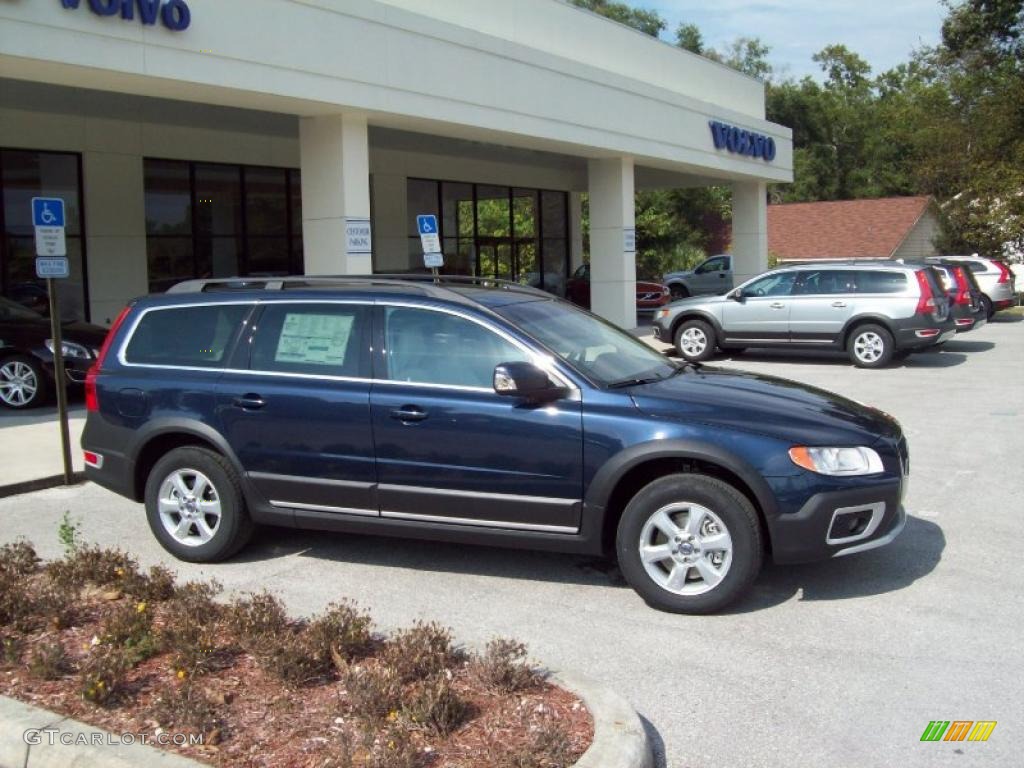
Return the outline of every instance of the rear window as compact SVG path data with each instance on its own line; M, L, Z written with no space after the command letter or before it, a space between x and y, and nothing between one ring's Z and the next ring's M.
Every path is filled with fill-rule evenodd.
M889 271L864 271L856 274L855 279L857 293L874 294L883 294L900 293L906 290L907 286L906 276L903 272Z
M132 335L125 352L127 363L136 364L218 368L223 366L226 353L237 333L242 320L252 308L250 304L221 305L157 308L145 312Z
M250 369L258 371L363 378L368 378L369 366L368 354L369 308L359 305L326 303L322 304L267 304L259 318L257 330L251 348Z
M938 271L933 267L928 267L919 271L924 273L929 284L932 294L936 296L942 296L946 293L946 289L944 288L942 279Z
M968 267L972 273L984 273L988 271L988 266L983 262L978 262L972 261L967 263Z
M856 289L857 272L850 270L836 270L829 269L804 272L800 280L795 293L799 295L822 295L855 293Z

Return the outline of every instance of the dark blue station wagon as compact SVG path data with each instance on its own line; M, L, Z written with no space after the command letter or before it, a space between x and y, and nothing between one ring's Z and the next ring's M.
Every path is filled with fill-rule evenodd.
M765 556L786 564L861 552L893 541L906 522L901 503L908 469L907 444L896 421L879 411L791 381L673 361L627 333L547 293L515 285L467 280L370 278L291 278L254 283L197 280L131 303L114 325L87 382L88 418L82 440L89 479L144 504L151 529L164 548L183 560L205 562L227 559L245 545L256 523L615 556L628 583L652 606L676 612L711 613L740 596L756 578Z

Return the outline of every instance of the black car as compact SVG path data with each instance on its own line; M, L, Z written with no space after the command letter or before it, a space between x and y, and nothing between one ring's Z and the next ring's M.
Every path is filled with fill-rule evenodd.
M145 505L150 528L163 547L185 561L209 562L227 559L245 545L255 523L616 556L626 580L652 605L671 611L705 613L719 609L746 592L766 557L787 564L845 556L884 545L897 537L906 520L902 502L908 465L907 444L898 422L880 411L796 382L672 361L639 339L552 295L519 285L447 278L424 281L367 277L268 280L264 289L231 287L230 281L196 281L134 302L119 317L86 382L87 420L81 441L88 478Z
M0 405L14 409L30 408L41 404L48 399L54 387L54 371L50 320L38 313L6 298L0 297ZM88 370L94 361L106 335L106 328L82 322L67 322L62 325L62 340L67 382L76 385L83 384Z

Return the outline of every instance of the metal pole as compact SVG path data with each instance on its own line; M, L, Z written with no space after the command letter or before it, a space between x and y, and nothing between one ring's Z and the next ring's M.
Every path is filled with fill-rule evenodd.
M56 386L63 466L64 485L72 485L72 469L68 421L66 384L64 363L62 351L62 333L60 315L59 298L54 279L49 277L47 281L51 318L51 334L53 345L54 367L54 374L56 381Z

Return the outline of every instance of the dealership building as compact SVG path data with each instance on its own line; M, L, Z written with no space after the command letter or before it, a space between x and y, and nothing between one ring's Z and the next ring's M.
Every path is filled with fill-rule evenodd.
M77 316L107 325L127 300L187 278L241 275L399 273L424 270L415 216L436 214L447 273L511 279L559 293L585 256L581 217L583 195L588 198L591 299L594 311L625 327L635 325L635 189L728 185L733 193L732 249L738 281L767 264L766 184L792 181L792 132L764 119L764 85L753 78L557 0L6 0L0 4L0 293L22 300L37 290L30 198L47 195L65 199L71 277L61 285L65 306Z

